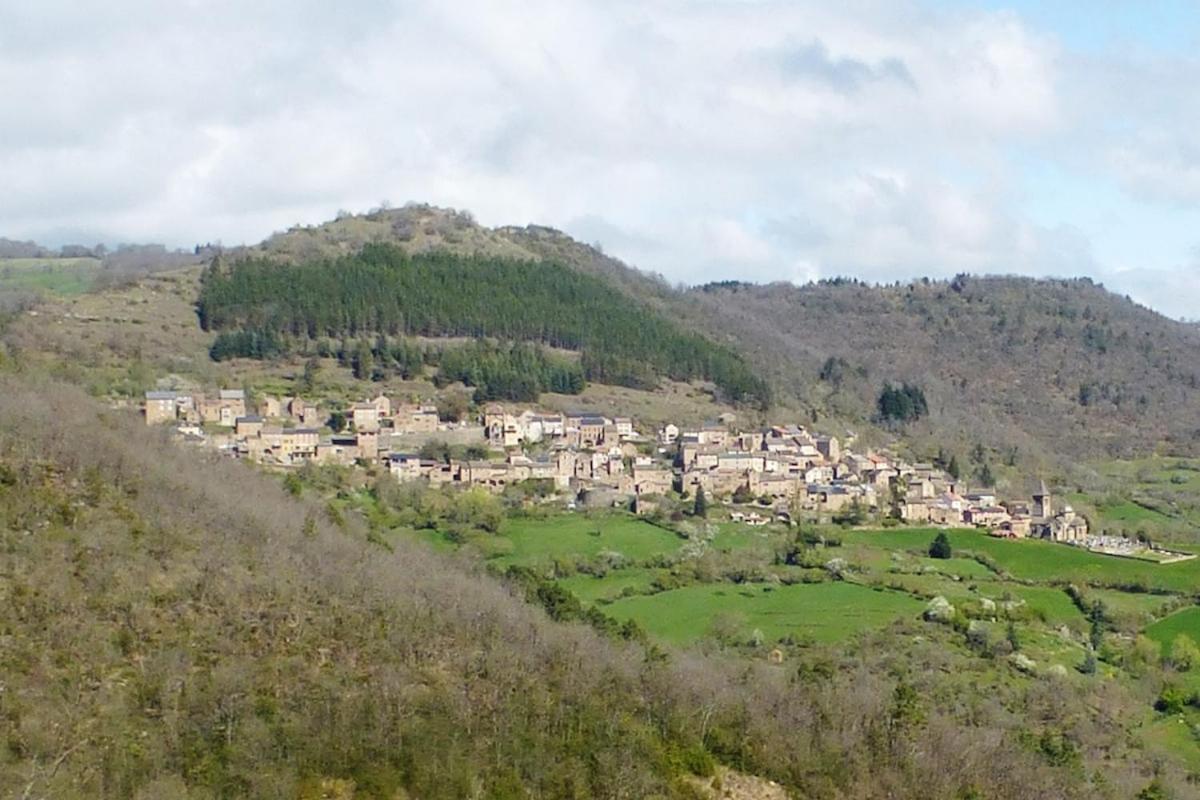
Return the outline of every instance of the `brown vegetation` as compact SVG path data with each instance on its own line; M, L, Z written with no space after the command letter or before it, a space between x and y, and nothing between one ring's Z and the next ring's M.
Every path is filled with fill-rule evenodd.
M1070 715L1096 698L1041 707L1035 720L1012 713L1038 696L970 700L939 688L941 670L962 671L964 662L943 646L874 641L829 662L774 666L652 650L600 637L583 626L552 623L493 579L400 540L391 552L368 542L352 521L331 525L324 508L287 497L275 478L173 446L123 412L102 410L74 388L7 376L0 378L0 632L0 734L0 794L32 797L306 797L335 786L358 797L670 797L692 792L683 775L710 771L713 759L816 797L1026 798L1100 796L1077 758L1054 763L1021 736L1072 724ZM1123 746L1119 734L1097 737L1111 755ZM1046 686L1043 700L1078 690Z

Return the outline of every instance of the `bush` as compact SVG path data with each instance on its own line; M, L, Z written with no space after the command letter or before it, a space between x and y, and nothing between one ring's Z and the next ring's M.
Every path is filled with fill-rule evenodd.
M931 544L928 551L929 556L936 559L950 559L953 555L951 544L945 532L939 532Z

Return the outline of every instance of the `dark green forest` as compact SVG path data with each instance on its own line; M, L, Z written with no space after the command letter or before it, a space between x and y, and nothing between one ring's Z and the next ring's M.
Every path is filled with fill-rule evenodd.
M510 400L520 402L535 402L543 391L578 395L586 386L584 365L575 360L547 352L546 348L528 342L499 342L491 340L477 340L458 345L427 345L411 339L390 337L381 334L373 339L318 340L310 350L323 357L334 357L359 380L383 381L393 376L408 379L422 376L427 366L438 367L432 381L440 388L457 381L474 388L476 401ZM290 348L281 335L268 329L230 331L219 334L210 349L210 356L215 362L236 358L272 359L287 354Z
M290 341L311 341L321 337L408 336L463 336L532 342L581 352L586 379L638 388L653 388L660 378L712 381L728 401L764 406L770 402L769 389L736 352L687 331L596 278L557 264L437 252L410 256L392 245L368 245L355 255L290 264L250 257L226 264L216 260L205 273L197 308L203 328L232 334L221 340L221 354L268 358L288 351Z

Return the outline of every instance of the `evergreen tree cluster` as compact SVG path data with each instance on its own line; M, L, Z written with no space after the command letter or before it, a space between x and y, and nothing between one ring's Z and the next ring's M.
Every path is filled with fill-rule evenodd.
M494 343L486 341L476 341L463 346L442 351L439 360L439 373L435 381L440 387L457 380L476 388L475 397L476 402L499 400L526 402L536 401L541 392L547 391L565 394L579 394L586 384L582 366L567 359L548 355L544 349L524 343Z
M886 382L878 400L877 406L880 420L886 423L906 423L919 419L928 413L928 405L923 391L920 387L906 383L898 387Z
M477 340L462 345L424 346L410 339L380 335L373 339L319 340L313 349L317 355L337 359L340 365L349 369L357 379L378 381L393 376L409 379L420 376L426 366L438 367L434 382L440 388L457 381L476 389L474 397L477 402L500 400L535 402L543 391L577 395L586 387L585 368L578 362L548 353L545 348L530 343ZM270 358L288 354L287 343L275 333L256 331L228 331L219 335L210 352L213 359L219 361L231 358Z
M297 340L374 336L463 336L538 343L582 352L587 379L639 387L656 384L659 378L712 381L731 401L764 406L770 402L768 387L734 351L687 331L596 278L557 264L438 252L411 256L392 245L368 245L360 253L335 259L283 264L265 259L247 258L229 264L215 260L204 276L197 310L204 329L219 331L268 331Z
M269 329L240 329L219 334L210 349L210 357L215 361L221 361L239 357L259 359L271 359L286 354L287 345L277 333Z

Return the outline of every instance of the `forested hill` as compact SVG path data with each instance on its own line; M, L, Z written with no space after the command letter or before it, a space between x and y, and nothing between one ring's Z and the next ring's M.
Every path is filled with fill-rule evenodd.
M992 459L1059 460L1164 450L1194 452L1200 447L1200 400L1194 390L1200 373L1200 329L1170 320L1086 280L1039 280L1011 277L975 277L883 287L842 280L805 285L754 285L731 281L679 292L657 276L634 269L556 230L539 226L486 228L464 213L418 205L380 211L280 233L249 252L289 262L352 253L371 242L389 242L411 253L437 251L550 261L591 276L672 321L680 330L698 332L746 357L756 373L770 379L782 404L863 430L875 416L885 383L911 383L926 392L929 414L904 429L904 437L928 449L943 445L964 452L978 443L993 451Z
M654 387L660 378L711 381L728 400L762 407L770 403L769 387L734 351L684 329L598 277L552 262L437 251L411 255L393 244L368 244L356 253L333 258L311 257L288 262L257 256L215 261L203 277L198 309L203 328L240 333L217 344L223 350L233 341L256 345L265 336L277 347L329 338L393 336L461 336L532 342L581 352L584 372L589 380L642 388Z
M906 382L922 387L928 402L928 416L904 434L963 452L979 442L1007 458L1006 450L1074 457L1099 457L1152 451L1195 452L1200 442L1200 334L1196 326L1170 320L1086 279L1068 280L961 276L951 281L926 281L882 287L842 280L800 286L727 283L694 288L680 302L681 310L710 331L730 332L755 361L786 363L805 383L798 388L814 405L853 419L874 415L884 382Z

